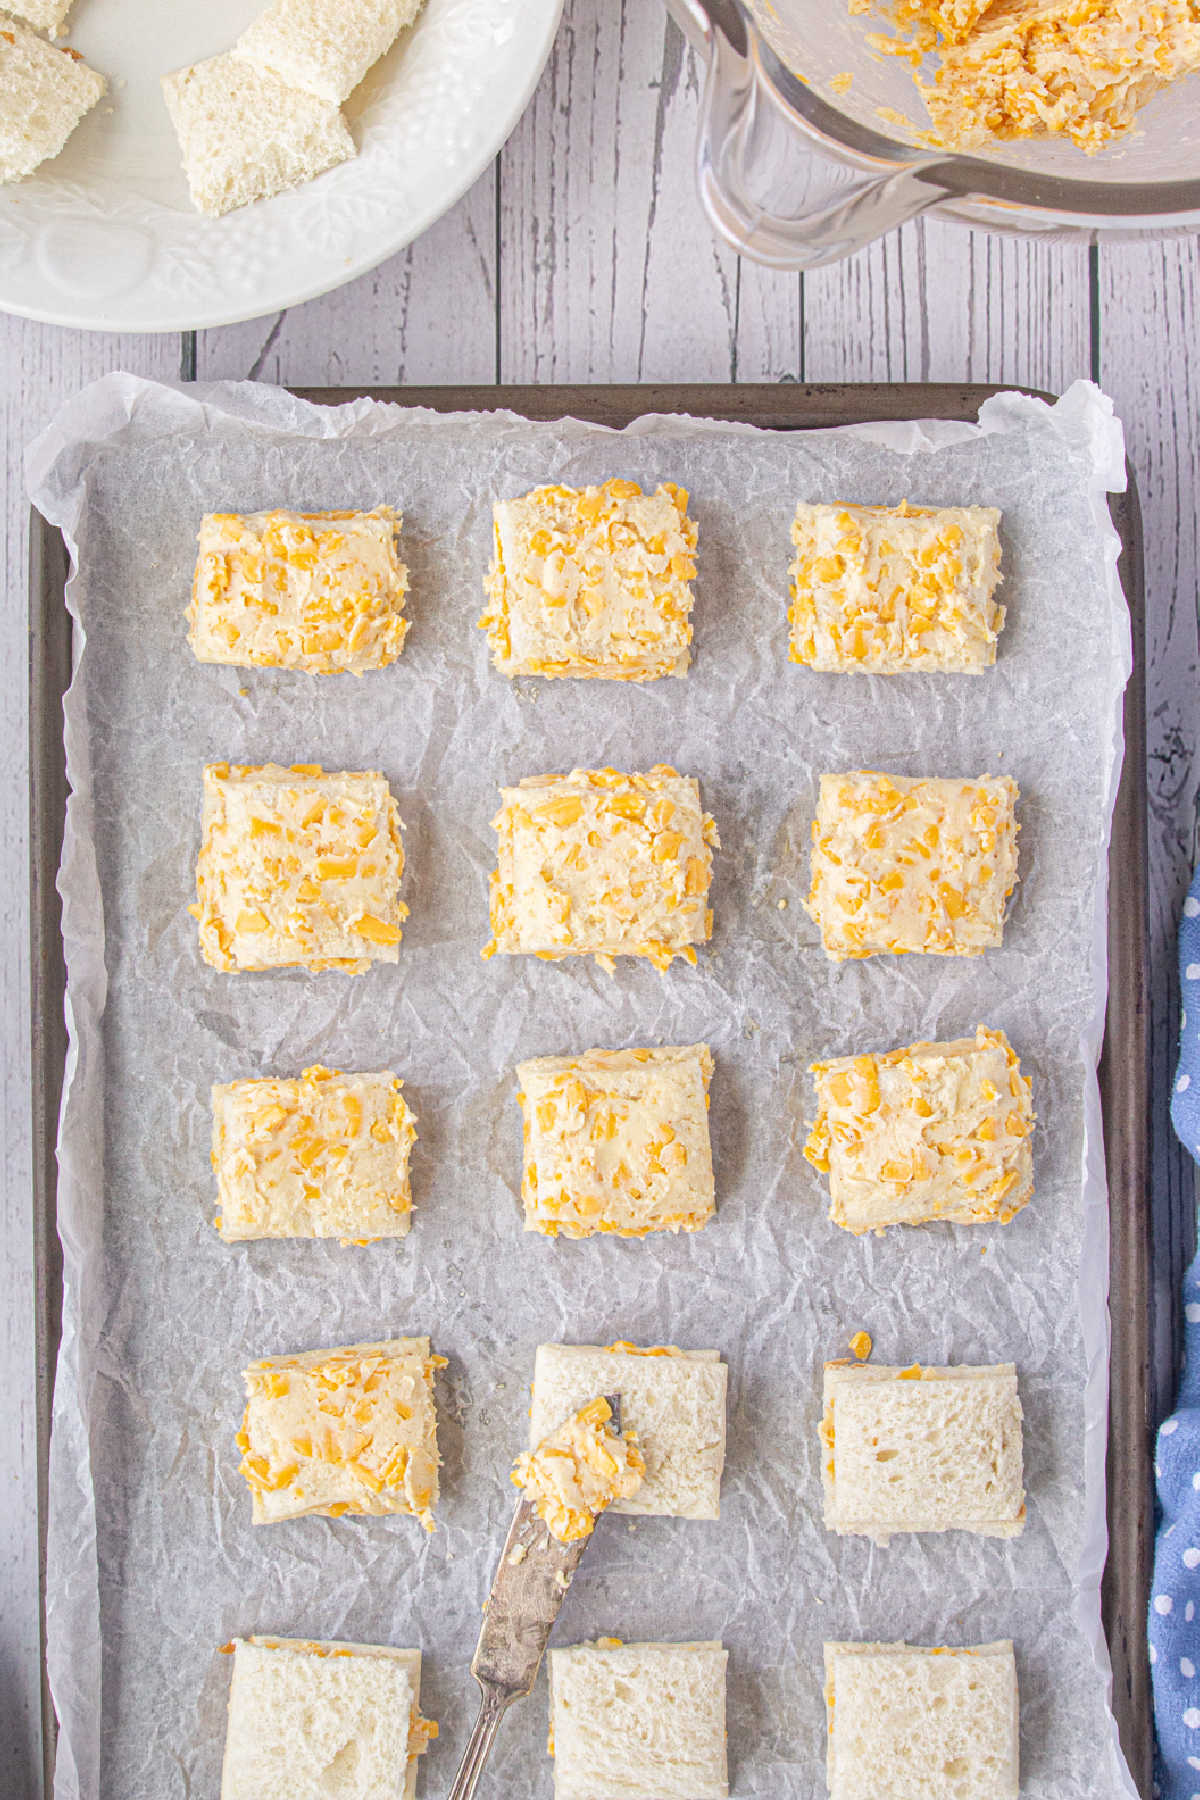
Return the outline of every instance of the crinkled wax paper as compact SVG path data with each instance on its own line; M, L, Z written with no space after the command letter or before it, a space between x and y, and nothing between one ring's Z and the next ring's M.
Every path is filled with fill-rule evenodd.
M74 399L30 454L33 499L71 540L78 666L65 717L73 796L62 877L73 1042L58 1195L67 1288L51 1468L50 1661L61 1717L58 1800L152 1800L217 1794L232 1635L259 1632L420 1646L425 1710L442 1723L422 1791L444 1792L476 1710L468 1663L513 1495L507 1470L523 1443L535 1345L546 1340L718 1346L730 1366L729 1450L719 1523L604 1519L556 1627L560 1644L589 1637L722 1639L730 1651L729 1744L733 1793L748 1800L825 1794L822 1639L1016 1640L1028 1800L1101 1800L1134 1792L1114 1750L1097 1590L1103 1557L1107 1238L1095 1065L1103 1017L1106 852L1131 651L1104 491L1124 485L1121 433L1102 394L1081 384L1054 407L1014 394L987 403L979 427L930 423L786 434L673 418L644 418L626 430L353 404L326 411L260 385L171 390L118 374ZM715 934L697 969L481 958L498 786L541 771L660 763L697 777L723 839L714 881ZM191 916L204 762L223 759L385 770L406 823L408 923L398 963L366 974L222 974L203 965ZM979 1020L1006 1029L1035 1080L1037 1196L1007 1228L925 1227L857 1241L828 1224L823 1183L801 1157L812 1058L972 1031ZM477 628L493 497L614 475L688 486L701 537L693 672L645 686L502 679ZM819 773L865 766L911 775L1009 773L1021 783L1020 879L1003 948L976 960L910 957L831 966L805 913L808 832ZM515 1061L538 1053L703 1039L715 1050L712 1125L720 1211L701 1235L571 1243L522 1234ZM981 677L817 675L785 661L791 513L798 499L993 504L1003 508L1008 619L995 670ZM822 1528L817 1434L821 1369L863 1327L882 1362L1016 1362L1026 1415L1027 1529L1012 1544L953 1535L896 1538L887 1550ZM408 1519L305 1519L254 1529L235 1445L246 1362L266 1354L421 1332L450 1360L438 1389L444 1491L434 1537ZM184 615L202 511L371 506L402 507L412 629L400 664L361 680L200 666L186 647ZM208 1088L216 1080L297 1071L312 1063L398 1070L419 1120L412 1235L365 1249L307 1242L225 1245L214 1232ZM484 1792L549 1796L544 1682L504 1723Z

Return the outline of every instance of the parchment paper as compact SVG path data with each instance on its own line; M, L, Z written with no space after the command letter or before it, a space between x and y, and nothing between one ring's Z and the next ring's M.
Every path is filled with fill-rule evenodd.
M625 430L351 405L327 412L260 385L171 390L118 374L83 391L30 452L32 498L71 541L78 663L65 723L73 794L63 870L72 1054L59 1160L66 1291L51 1467L49 1635L60 1736L58 1800L152 1800L217 1794L231 1635L252 1631L418 1645L425 1654L423 1705L442 1725L422 1791L444 1792L475 1711L467 1665L513 1494L507 1469L524 1442L534 1347L543 1340L718 1346L731 1367L729 1451L720 1523L605 1520L564 1606L556 1638L722 1638L730 1651L729 1740L733 1793L764 1800L825 1794L821 1639L1016 1640L1022 1692L1023 1793L1037 1800L1101 1800L1134 1792L1115 1750L1097 1593L1104 1548L1107 1233L1095 1066L1103 1009L1105 866L1130 641L1104 493L1125 483L1121 432L1103 395L1080 383L1055 408L1012 394L987 403L979 426L927 424L786 435L664 417ZM661 762L696 776L719 825L714 940L695 970L481 958L498 786L541 771ZM366 975L220 974L202 964L191 917L204 761L222 758L385 770L406 823L408 925L398 964ZM694 668L685 683L510 683L491 670L478 618L493 496L617 475L688 485L701 532ZM801 1157L811 1058L971 1031L979 1020L1006 1029L1035 1079L1037 1197L1007 1229L936 1226L857 1241L827 1223L825 1188ZM1021 782L1021 877L1003 949L974 960L911 957L829 965L801 906L818 773L866 765L909 774L1009 773ZM784 613L790 518L798 499L995 504L1003 509L1008 620L996 669L982 678L819 676L787 664ZM521 1232L515 1061L538 1053L703 1039L717 1056L711 1113L720 1213L701 1235L555 1244ZM1029 1525L1018 1541L901 1536L885 1551L822 1529L817 1435L821 1364L865 1327L882 1362L1017 1362L1025 1411ZM300 1520L254 1529L235 1447L243 1366L255 1356L423 1331L451 1362L438 1390L444 1490L435 1537L409 1520ZM373 506L402 507L413 627L400 665L361 680L203 667L187 651L183 618L202 511ZM391 1245L222 1244L212 1227L209 1084L319 1061L346 1069L395 1067L419 1118L413 1233ZM544 1683L504 1724L485 1792L549 1796Z

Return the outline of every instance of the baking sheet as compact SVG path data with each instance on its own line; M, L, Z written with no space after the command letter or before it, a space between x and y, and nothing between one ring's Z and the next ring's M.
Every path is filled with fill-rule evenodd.
M1028 1793L1122 1793L1097 1680L1106 1241L1091 1068L1101 1019L1103 856L1128 636L1101 489L1123 481L1119 433L1095 391L1079 387L1055 411L1009 396L986 409L986 435L944 425L786 438L669 421L627 433L409 416L360 406L325 415L261 388L205 390L206 404L118 376L86 392L34 453L35 499L81 544L85 568L71 595L88 631L67 745L78 794L68 841L66 923L77 1043L60 1191L69 1285L54 1460L49 1618L63 1793L95 1793L95 1602L87 1570L98 1559L103 1620L105 1793L213 1791L226 1672L211 1648L235 1631L263 1629L420 1642L427 1655L426 1697L445 1729L429 1791L448 1776L474 1706L465 1667L508 1499L503 1470L520 1441L533 1347L542 1336L718 1343L732 1366L731 1454L720 1526L608 1521L565 1609L560 1635L723 1635L732 1652L730 1751L737 1794L823 1793L820 1637L903 1632L915 1641L1014 1634L1021 1666ZM722 829L715 944L697 973L478 962L496 784L577 761L642 766L661 757L698 776ZM384 767L408 821L410 923L400 966L364 978L226 977L200 967L186 912L198 827L199 763L226 754ZM688 482L702 529L696 665L687 682L631 693L500 681L473 630L492 491L619 472ZM1038 1200L1007 1231L988 1238L948 1226L864 1246L833 1231L799 1146L810 1056L968 1028L978 1016L1006 1026L1034 1071L1041 1121ZM911 773L1012 772L1024 787L1023 879L1005 949L973 964L826 965L798 907L816 773L865 761ZM1007 511L1010 625L982 707L979 685L810 676L780 662L790 499L995 500ZM665 1244L550 1245L521 1239L512 1061L538 1050L703 1036L719 1058L712 1113L722 1215L702 1237ZM864 1324L888 1360L1017 1360L1024 1376L1031 1525L1015 1547L910 1539L887 1550L826 1537L816 1518L819 1363ZM410 1521L302 1522L252 1533L232 1445L243 1361L261 1352L425 1328L453 1361L443 1391L446 1530L426 1545ZM399 668L359 684L200 668L186 655L181 627L197 512L215 506L363 504L385 497L405 506L416 624ZM289 1070L316 1056L365 1067L383 1048L406 1079L422 1123L416 1229L403 1250L221 1245L208 1225L207 1084L230 1074ZM505 1726L496 1779L550 1792L536 1699ZM103 1023L88 851L97 841L113 991ZM100 1032L107 1065L107 1221L100 1246L97 1165ZM79 1445L89 1427L101 1530L95 1547ZM1086 1122L1092 1171L1080 1193Z

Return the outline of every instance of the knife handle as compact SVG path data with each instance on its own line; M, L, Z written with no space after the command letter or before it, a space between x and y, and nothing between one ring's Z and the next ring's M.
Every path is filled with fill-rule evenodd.
M515 1696L481 1680L482 1700L478 1716L447 1800L470 1800L474 1794L501 1720Z

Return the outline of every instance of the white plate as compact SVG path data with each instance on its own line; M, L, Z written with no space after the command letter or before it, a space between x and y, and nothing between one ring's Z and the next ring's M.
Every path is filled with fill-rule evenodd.
M361 84L345 107L360 155L301 188L212 221L193 211L158 82L162 73L226 50L261 8L262 0L75 0L68 42L110 80L110 94L80 126L60 156L26 181L0 187L0 308L50 323L114 331L174 331L228 324L302 302L354 278L405 246L452 206L496 155L528 103L549 53L564 0L428 0L421 16Z

